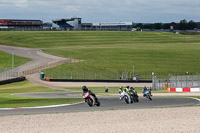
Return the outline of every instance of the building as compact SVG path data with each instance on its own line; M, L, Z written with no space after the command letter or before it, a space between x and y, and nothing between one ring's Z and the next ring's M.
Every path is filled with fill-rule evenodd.
M83 23L81 22L81 18L72 18L70 19L62 19L52 20L53 24L52 22L52 28L55 30L99 30L116 31L131 31L133 27L133 22L114 22L98 23Z
M93 24L93 28L96 30L101 30L116 31L131 31L133 27L133 22L107 22L103 23L99 23Z
M56 30L81 30L81 18L72 18L70 19L62 19L52 20L52 28Z
M30 20L14 19L0 19L0 30L14 30L18 31L19 30L43 30L43 22L40 20Z

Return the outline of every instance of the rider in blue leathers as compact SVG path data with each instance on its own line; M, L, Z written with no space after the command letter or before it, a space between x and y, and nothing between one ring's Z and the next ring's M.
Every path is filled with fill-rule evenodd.
M145 95L145 91L147 91L147 87L145 86L144 85L143 92L143 98Z
M144 85L143 92L143 98L145 96L145 92L149 89L145 86ZM151 97L152 95L151 94L151 90L149 90Z

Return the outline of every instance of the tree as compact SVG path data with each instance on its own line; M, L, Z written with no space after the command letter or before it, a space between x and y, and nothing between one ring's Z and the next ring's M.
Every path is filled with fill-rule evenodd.
M138 23L137 25L136 23L136 28L139 27L142 29L143 29L143 24L142 23Z
M153 26L154 29L162 29L162 23L154 23Z
M153 29L153 24L144 24L144 29Z
M188 23L188 29L193 30L195 27L196 29L197 24L192 20L191 19Z
M185 30L189 27L187 27L187 22L184 18L184 20L181 20L179 25L179 29L181 30Z
M163 29L170 29L170 25L171 27L170 23L164 23L163 25Z
M197 22L196 25L197 29L200 29L200 22Z
M171 21L170 26L173 26L173 29L176 30L178 29L179 24L175 23L176 22L172 22Z

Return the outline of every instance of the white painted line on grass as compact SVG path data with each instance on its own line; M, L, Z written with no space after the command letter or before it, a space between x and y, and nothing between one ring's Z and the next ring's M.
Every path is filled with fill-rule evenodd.
M10 108L0 108L0 110L10 110L23 109L36 109L49 108L61 107L75 105L80 104L85 102L78 102L80 103L68 104L55 105L45 106L31 107L24 107Z

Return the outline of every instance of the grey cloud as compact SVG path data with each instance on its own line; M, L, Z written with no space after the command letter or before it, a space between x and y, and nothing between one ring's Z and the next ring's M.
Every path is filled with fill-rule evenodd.
M181 19L192 19L195 21L200 21L200 17L199 13L200 11L200 0L57 0L59 1L53 0L0 0L0 16L4 18L11 18L15 17L24 18L28 17L34 19L39 18L37 19L43 18L47 21L51 21L53 19L58 18L62 18L76 16L82 17L84 21L100 22L105 21L120 21L153 22L165 22L178 21ZM11 8L13 9L8 12L4 12L10 9Z

